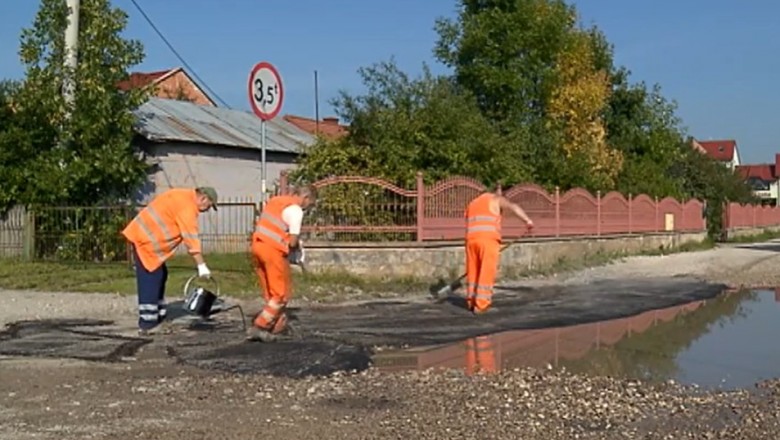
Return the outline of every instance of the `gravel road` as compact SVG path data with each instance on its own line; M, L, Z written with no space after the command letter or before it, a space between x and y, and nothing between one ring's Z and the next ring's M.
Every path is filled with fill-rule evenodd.
M780 382L770 381L752 389L727 392L713 392L683 387L673 383L661 384L576 375L564 371L521 369L493 374L468 376L460 371L380 373L371 368L360 372L338 372L322 377L291 378L258 374L235 374L197 368L177 362L162 344L153 343L108 363L65 358L0 357L0 439L134 439L139 438L194 439L235 439L269 437L300 439L418 438L423 439L651 439L682 438L723 439L766 439L780 436ZM752 245L726 246L707 251L656 257L637 257L602 267L549 277L503 283L508 290L519 288L533 289L617 280L684 277L734 285L780 286L779 259L780 242ZM104 332L120 335L133 328L134 298L95 294L0 291L4 305L0 310L0 326L22 320L97 318L113 321ZM50 336L29 334L45 347ZM259 305L250 301L248 313ZM101 345L94 353L100 358Z

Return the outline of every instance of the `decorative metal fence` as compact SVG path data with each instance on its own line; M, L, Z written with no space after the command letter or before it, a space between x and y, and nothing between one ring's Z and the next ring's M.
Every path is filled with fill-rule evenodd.
M488 188L471 178L455 177L429 185L424 184L422 175L418 175L416 189L400 188L381 179L351 176L325 179L313 184L318 190L320 200L315 208L308 213L304 230L310 241L414 241L461 240L464 233L464 210L469 201ZM656 199L643 195L625 197L617 192L594 195L579 187L562 193L557 189L550 193L540 186L532 184L521 184L501 191L509 200L519 203L534 221L535 227L529 234L519 220L510 216L504 222L502 233L506 238L515 238L526 234L531 237L593 236L671 231L704 231L706 226L703 212L703 203L697 200L679 201L672 198ZM282 193L288 193L290 189L284 174L281 180Z
M306 216L304 230L305 240L309 243L421 242L462 240L464 232L464 210L469 201L487 189L471 178L453 177L427 186L419 174L415 188L401 188L381 179L353 176L332 177L314 183L319 193L318 203ZM535 222L535 228L529 233L518 219L507 216L503 226L503 235L508 238L529 237L597 236L651 233L670 231L705 231L704 204L697 200L680 201L670 198L656 199L643 195L624 195L614 192L592 194L578 187L562 193L557 189L550 192L534 184L522 184L500 191L505 197L520 204ZM15 207L0 222L0 257L21 257L38 260L97 261L122 261L128 259L128 246L120 232L142 207L119 206L85 207L34 207ZM218 211L200 215L200 233L205 253L237 253L246 251L256 216L260 208L260 200L242 199L221 201ZM780 208L733 204L727 206L724 213L725 226L729 228L780 226ZM284 174L280 180L280 193L287 193L291 189Z

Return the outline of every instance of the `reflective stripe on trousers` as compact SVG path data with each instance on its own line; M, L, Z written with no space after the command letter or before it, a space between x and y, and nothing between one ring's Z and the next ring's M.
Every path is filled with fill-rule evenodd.
M266 304L259 315L255 318L254 324L258 327L271 331L279 318L280 314L284 307L285 306L274 299L270 299Z
M468 282L467 285L467 298L474 298L490 300L494 292L494 287L492 286L480 285L476 283Z

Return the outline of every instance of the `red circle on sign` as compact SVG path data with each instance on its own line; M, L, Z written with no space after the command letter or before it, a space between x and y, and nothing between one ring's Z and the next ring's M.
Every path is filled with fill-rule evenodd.
M265 121L272 119L278 115L282 107L284 95L283 87L280 74L274 66L267 62L261 62L256 64L249 75L248 86L248 93L250 100L250 105L255 115ZM256 73L262 69L266 69L270 71L276 79L279 88L278 101L279 103L273 112L267 113L257 106L254 97L253 79L254 79Z

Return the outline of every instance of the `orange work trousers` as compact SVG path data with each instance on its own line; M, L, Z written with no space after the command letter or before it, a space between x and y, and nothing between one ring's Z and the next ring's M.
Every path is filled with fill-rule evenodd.
M465 342L466 346L466 374L469 375L477 374L478 372L487 373L493 373L497 372L498 368L496 364L496 358L493 344L491 340L490 336L482 336L469 339Z
M251 248L255 269L265 302L264 307L254 320L254 326L276 333L282 332L286 326L287 321L284 310L291 297L291 282L289 262L284 254L277 249L260 241L253 241Z
M494 240L472 240L466 242L466 275L467 283L466 302L469 309L476 312L484 312L491 306L495 280L498 268L500 248L500 244Z

